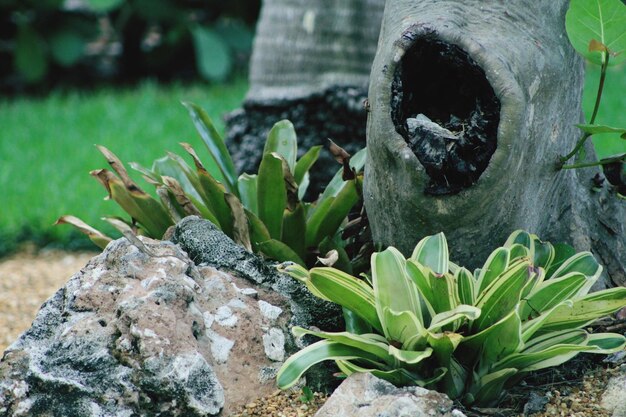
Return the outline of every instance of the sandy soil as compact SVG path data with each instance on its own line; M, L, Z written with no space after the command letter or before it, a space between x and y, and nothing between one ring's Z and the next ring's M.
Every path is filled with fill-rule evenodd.
M72 275L80 270L96 253L90 252L77 253L54 250L48 250L36 251L31 248L26 248L19 252L4 258L0 258L0 353L24 331L29 328L42 303L52 295L69 280Z

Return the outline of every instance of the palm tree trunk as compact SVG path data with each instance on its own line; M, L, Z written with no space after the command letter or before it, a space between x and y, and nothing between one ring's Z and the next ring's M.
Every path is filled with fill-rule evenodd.
M362 104L366 96L370 69L375 52L385 0L265 0L261 9L250 67L250 88L242 109L231 114L227 121L227 139L240 171L251 171L259 164L265 138L274 123L282 119L289 119L294 123L299 139L299 150L304 151L314 145L325 144L329 137L352 152L365 146L366 113ZM313 195L320 190L320 185L329 179L339 168L327 153L323 153L312 177Z

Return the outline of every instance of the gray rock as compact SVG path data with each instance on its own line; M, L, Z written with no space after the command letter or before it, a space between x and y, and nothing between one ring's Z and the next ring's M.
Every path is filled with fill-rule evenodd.
M178 223L171 239L180 246L196 264L211 266L230 273L247 281L247 283L237 284L235 288L239 294L248 295L250 299L258 298L256 292L259 287L276 293L288 299L287 308L290 312L289 324L305 327L313 326L328 331L341 331L343 327L343 315L339 306L322 300L314 296L302 285L291 277L278 273L274 265L255 255L248 252L234 242L210 222L195 216L188 216ZM336 369L331 362L326 362L310 369L306 375L306 384L311 388L318 391L329 391L329 385L337 381L331 376ZM284 348L287 356L313 341L307 337L297 344L289 332L284 332L285 336ZM279 311L268 307L271 305L285 310L285 307L278 306L269 300L265 300L268 304L260 302L257 307L270 319ZM269 350L272 358L280 358L280 351L273 348ZM278 313L277 320L283 320L283 313Z
M626 365L620 365L620 373L610 379L602 396L601 406L612 413L612 417L626 417L626 401L624 400L626 397Z
M545 407L549 402L549 398L543 393L533 392L530 393L529 401L524 405L523 412L524 416L526 416L544 411Z
M463 413L453 408L453 402L443 394L418 387L397 388L390 383L367 373L352 374L343 382L315 415L315 417L432 417L440 416L445 417L465 417Z
M266 356L263 340L271 327L271 334L289 335L287 326L291 320L290 300L255 283L208 266L198 267L174 244L141 238L157 257L142 253L125 239L114 241L43 305L30 329L7 349L0 363L0 416L71 416L75 417L142 416L198 416L227 415L231 410L276 390L271 370L280 366L278 353L274 351L272 359ZM284 311L272 321L261 313L258 301L264 301ZM282 356L295 351L282 337ZM238 288L251 289L255 298L240 292ZM259 260L258 274L269 269Z

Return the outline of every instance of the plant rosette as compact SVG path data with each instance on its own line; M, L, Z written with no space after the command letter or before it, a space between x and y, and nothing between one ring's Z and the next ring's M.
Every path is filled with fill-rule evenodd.
M495 403L506 388L533 371L562 364L582 352L608 354L625 349L626 337L613 333L590 333L584 329L589 324L626 306L626 288L613 288L588 294L603 269L589 252L576 253L570 246L559 244L554 246L529 233L516 230L503 245L491 253L483 267L472 272L449 261L447 241L442 233L424 238L407 259L393 246L371 257L371 275L361 279L330 267L306 269L296 264L282 264L280 269L306 285L315 296L341 305L363 321L362 330L333 333L294 327L295 336L312 335L321 339L293 355L284 363L277 376L278 386L283 389L293 386L312 365L333 359L344 375L367 371L398 386L417 385L443 392L467 405L483 406Z

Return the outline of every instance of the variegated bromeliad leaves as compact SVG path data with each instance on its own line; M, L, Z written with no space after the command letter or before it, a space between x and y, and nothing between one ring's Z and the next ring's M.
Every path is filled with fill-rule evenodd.
M603 269L589 252L575 254L571 247L541 242L536 236L519 230L511 235L503 247L496 249L481 268L473 273L449 261L447 243L443 234L428 237L419 242L410 258L406 259L393 247L371 257L371 277L359 279L333 268L314 268L308 271L296 264L282 265L281 269L306 285L316 296L343 306L365 321L369 327L362 332L331 333L294 327L295 336L310 335L322 338L288 359L277 374L278 387L286 388L294 385L309 367L324 360L334 360L343 373L370 372L397 385L417 385L436 389L469 405L487 405L497 400L505 388L529 372L561 364L582 352L607 354L624 349L626 339L620 334L587 332L584 328L596 320L626 306L626 288L614 288L587 294Z
M132 219L125 222L134 228L136 233L160 239L168 228L187 215L197 215L209 220L234 240L249 250L279 261L292 261L299 265L314 265L318 257L335 250L338 255L337 266L342 265L344 270L350 270L350 262L344 248L345 242L340 239L339 232L349 213L360 200L365 149L352 156L334 145L344 166L331 181L317 200L312 203L302 201L309 183L309 171L318 158L322 146L312 148L297 159L297 140L293 125L287 120L278 122L269 133L258 173L254 175L244 174L237 177L233 162L222 138L205 112L195 104L185 103L198 132L209 151L212 161L207 167L202 163L194 149L188 143L180 143L192 159L196 169L191 168L183 158L173 153L156 161L150 170L132 162L132 168L142 174L145 180L156 187L157 198L142 190L130 177L125 167L115 154L102 146L98 147L114 171L102 169L90 172L107 190L109 199L114 200ZM95 244L103 248L112 239L73 216L63 216L56 222L71 224L88 235ZM108 219L117 228L120 222Z

